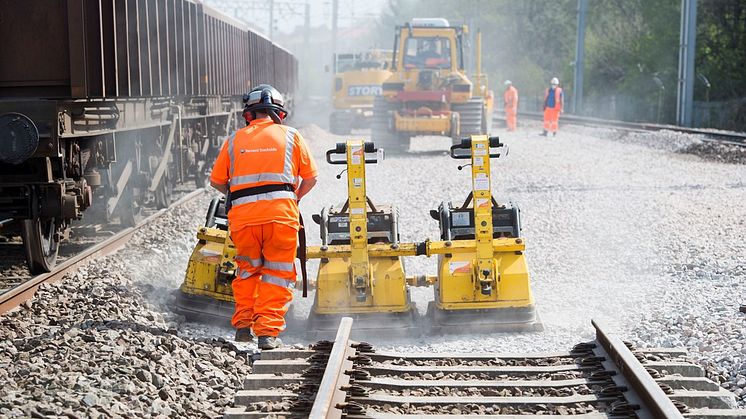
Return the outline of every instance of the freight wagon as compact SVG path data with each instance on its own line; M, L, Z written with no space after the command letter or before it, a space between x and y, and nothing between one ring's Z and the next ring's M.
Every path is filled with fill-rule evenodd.
M204 185L211 164L225 137L242 125L242 95L259 83L270 83L286 95L291 107L297 79L297 61L292 54L235 20L194 0L0 0L0 213L3 235L16 234L22 237L30 270L34 273L49 271L56 261L58 245L68 234L72 221L84 217L98 222L132 224L143 207L168 207L173 188L188 181Z

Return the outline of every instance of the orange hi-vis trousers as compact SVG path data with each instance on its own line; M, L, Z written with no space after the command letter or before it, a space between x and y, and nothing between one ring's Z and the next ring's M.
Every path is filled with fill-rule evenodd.
M297 231L290 226L278 223L269 223L260 225L247 226L230 233L236 248L236 260L237 264L236 277L232 282L232 286L235 303L235 312L231 322L235 328L252 328L256 336L278 336L285 328L285 316L293 296L291 288L296 280L295 264L297 240Z
M544 130L554 133L558 132L558 124L560 113L560 108L548 108L548 107L544 109Z
M510 131L515 131L517 126L517 109L515 108L506 107L505 110L507 129Z

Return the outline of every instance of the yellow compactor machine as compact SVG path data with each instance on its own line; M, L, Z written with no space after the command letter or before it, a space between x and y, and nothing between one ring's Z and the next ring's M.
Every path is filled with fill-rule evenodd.
M465 46L468 36L468 28L464 26L451 26L445 18L416 18L405 25L396 27L396 31L392 62L389 68L392 74L382 85L382 95L374 99L371 135L374 143L390 151L408 151L411 137L422 135L451 137L454 144L459 144L461 137L490 133L494 104L493 92L489 90L487 76L481 72L481 33L476 34L476 71L472 79L468 76L465 65Z
M429 214L440 224L440 239L404 243L399 240L398 210L394 205L375 204L366 192L366 164L377 163L383 154L372 143L354 140L338 144L326 153L327 163L346 165L348 198L343 204L324 208L312 218L320 225L321 245L307 247L307 257L320 260L315 285L314 303L308 321L302 328L316 335L335 332L339 317L354 316L356 335L371 337L374 333L413 336L423 331L468 332L519 331L541 330L530 286L529 274L524 253L526 244L521 236L520 211L513 203L500 203L493 199L490 160L502 156L505 149L497 137L474 135L451 147L451 157L470 161L458 168L471 167L471 190L462 204L444 202ZM230 285L235 273L235 249L230 239L222 200L216 199L211 204L205 225L197 232L198 243L191 255L184 282L177 294L176 309L191 319L225 319L231 317L233 304ZM407 276L404 268L403 257L423 256L437 258L437 275ZM408 289L413 286L433 286L434 298L428 305L427 316L419 318Z

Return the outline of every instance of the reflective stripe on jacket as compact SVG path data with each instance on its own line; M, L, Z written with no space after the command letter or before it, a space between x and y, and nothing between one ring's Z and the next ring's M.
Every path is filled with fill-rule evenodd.
M220 184L229 184L232 192L242 189L259 186L277 184L290 184L296 187L301 178L308 178L317 176L316 165L303 138L296 129L267 120L253 120L249 125L228 137L215 162L211 176L212 182ZM290 191L274 191L235 199L228 215L231 231L245 226L277 222L298 228L298 211L295 193Z

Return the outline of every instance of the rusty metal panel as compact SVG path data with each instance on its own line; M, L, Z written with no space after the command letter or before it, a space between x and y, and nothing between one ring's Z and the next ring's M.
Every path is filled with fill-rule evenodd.
M162 95L167 96L171 95L170 74L170 60L169 53L170 49L169 42L170 44L168 29L169 29L168 20L168 4L167 0L157 0L156 8L157 12L157 29L159 48L159 70Z
M2 44L0 59L0 96L5 97L38 96L70 96L70 74L68 24L68 10L66 1L58 0L38 0L34 1L0 0L0 37Z
M126 7L127 11L125 15L125 23L127 30L127 46L128 52L127 57L128 59L127 66L129 70L130 96L135 97L142 96L143 92L143 82L142 84L140 57L141 53L139 40L138 25L139 18L138 13L137 0L126 0Z
M207 94L206 87L207 87L206 82L207 72L206 68L207 60L207 54L205 53L206 43L205 23L206 17L202 4L197 4L197 29L196 33L198 49L198 67L197 72L199 80L198 94L203 95Z
M198 14L196 4L192 3L189 3L190 15L190 53L191 57L190 61L191 79L191 94L196 96L199 92L199 68L198 64L199 56L197 38L197 18Z
M168 43L169 47L168 57L169 65L169 77L170 95L178 95L178 89L179 71L178 73L177 37L176 24L177 26L176 9L176 0L166 0L168 13L167 16Z
M152 94L152 87L150 55L150 46L148 30L147 11L145 4L147 0L135 0L136 12L136 19L135 24L137 45L138 49L138 62L135 64L139 66L139 71L141 82L141 91L140 96L148 96Z
M115 63L117 84L116 95L122 97L127 97L132 95L130 81L129 56L129 41L127 25L127 9L125 0L114 0L114 8L113 12L114 16L114 30L115 34L114 38L115 46Z
M213 75L212 70L213 60L212 53L213 55L212 40L212 29L211 18L206 13L203 18L204 22L205 51L205 63L206 67L204 73L206 87L205 94L209 95L213 93L212 88L212 79Z
M158 96L162 94L162 84L160 74L159 49L158 24L156 0L140 0L146 2L143 8L145 14L148 57L148 70L151 90L150 95Z
M114 7L113 0L99 0L100 8L100 20L101 24L100 31L101 40L100 45L100 51L102 62L102 72L103 92L102 96L107 97L113 97L117 96L116 52L115 36Z
M69 43L70 87L70 94L74 97L85 97L88 92L86 81L85 26L85 17L83 0L69 0L67 4L68 13L67 14L68 20L67 31Z
M175 43L176 55L176 63L177 87L175 93L177 95L182 95L185 93L184 54L184 38L183 15L183 2L180 0L175 0L174 4L175 8L174 21Z

